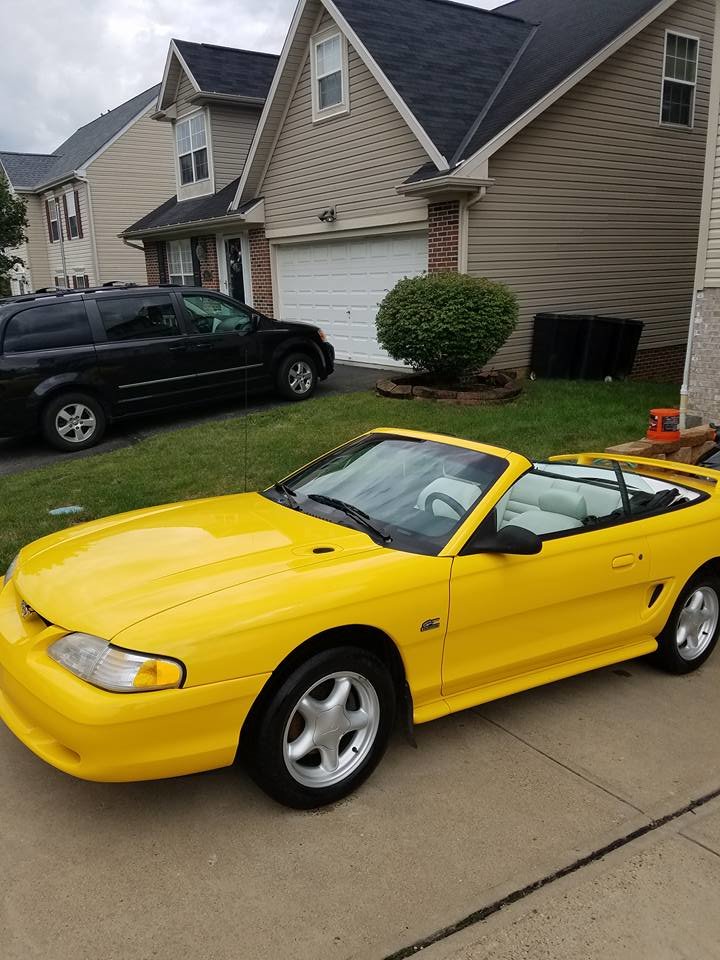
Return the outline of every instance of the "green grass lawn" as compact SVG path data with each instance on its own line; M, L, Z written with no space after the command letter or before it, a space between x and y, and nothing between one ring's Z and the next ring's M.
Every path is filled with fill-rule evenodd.
M334 397L248 416L248 490L263 488L325 451L374 427L392 426L435 431L506 446L532 457L581 451L600 451L610 444L638 438L645 432L649 408L677 403L677 387L638 383L595 383L539 382L529 384L522 399L503 407L466 408L423 401L398 401L379 398L368 392ZM71 523L146 506L184 499L238 492L244 489L246 420L231 419L166 433L127 449L82 460L65 461L60 454L54 466L0 479L0 572L21 545ZM85 507L82 517L50 517L47 510L70 503Z

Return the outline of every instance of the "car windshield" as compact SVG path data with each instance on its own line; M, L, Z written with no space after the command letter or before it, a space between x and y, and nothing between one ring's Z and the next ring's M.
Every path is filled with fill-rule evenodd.
M265 493L267 497L286 506L366 532L378 542L392 549L433 555L438 554L461 524L507 468L507 461L496 456L436 441L382 434L376 434L353 442L328 455Z

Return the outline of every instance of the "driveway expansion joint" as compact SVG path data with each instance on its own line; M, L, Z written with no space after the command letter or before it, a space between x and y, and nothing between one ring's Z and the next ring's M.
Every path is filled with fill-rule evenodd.
M529 884L510 893L500 899L473 912L455 923L443 928L428 936L383 958L383 960L406 960L468 928L484 922L507 907L523 900L540 890L587 867L614 852L650 834L720 798L720 787L707 794L660 818L655 819L606 845Z

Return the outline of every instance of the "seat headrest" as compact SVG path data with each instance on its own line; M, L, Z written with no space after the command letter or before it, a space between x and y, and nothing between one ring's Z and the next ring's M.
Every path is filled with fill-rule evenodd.
M541 493L538 500L540 509L547 512L559 514L579 520L585 520L588 515L588 507L585 499L581 494L557 489L552 489Z

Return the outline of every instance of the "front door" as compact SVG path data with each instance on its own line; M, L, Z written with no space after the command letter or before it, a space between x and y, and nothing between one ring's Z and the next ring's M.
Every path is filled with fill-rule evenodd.
M228 289L228 293L231 298L242 303L246 302L242 246L242 240L238 238L225 240L226 270Z
M161 293L137 293L114 296L109 292L87 299L88 313L95 330L96 354L100 380L108 388L114 414L120 416L148 410L160 409L194 399L195 369L187 346L188 338L181 328L174 295L169 291Z
M260 343L252 310L218 294L181 294L188 331L189 349L197 379L196 390L212 396L241 395L247 383L252 385L263 379L263 367Z
M451 579L450 612L443 668L443 694L449 696L603 653L649 639L643 621L648 619L652 589L649 550L642 520L599 523L596 513L614 510L612 489L575 482L564 491L562 481L543 481L552 492L540 494L540 505L522 501L533 496L532 475L527 475L497 504L493 524L515 524L542 534L543 552L534 556L514 556L483 553L460 555L454 559Z

